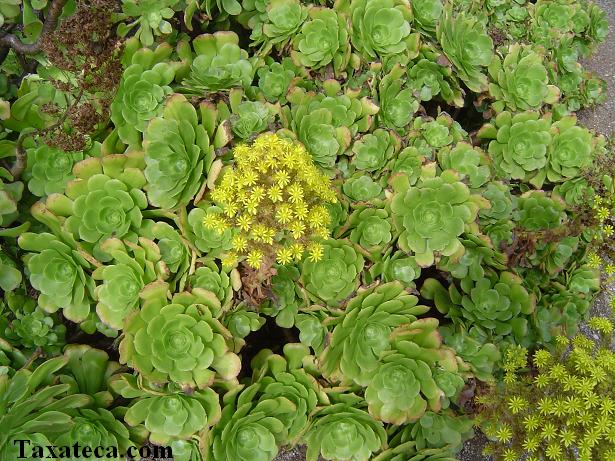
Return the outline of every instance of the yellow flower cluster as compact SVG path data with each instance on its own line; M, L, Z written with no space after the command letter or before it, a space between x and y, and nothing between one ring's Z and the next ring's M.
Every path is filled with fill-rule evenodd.
M234 230L233 243L233 253L226 258L225 263L230 264L244 256L248 265L255 269L259 268L265 260L286 264L302 258L306 252L311 260L316 261L322 258L323 249L318 240L329 238L330 215L326 205L336 203L337 197L329 179L320 172L303 146L283 139L269 132L258 137L251 146L241 145L234 147L234 166L222 174L216 186L210 193L210 199L224 210L223 214L207 214L202 222L205 227L221 233L230 228Z
M501 388L494 388L476 401L482 408L477 421L493 441L486 450L498 461L526 460L569 461L576 459L580 461L608 461L615 451L615 354L603 345L610 345L615 330L612 318L593 318L589 319L589 326L599 333L600 339L594 340L582 335L570 339L563 337L559 338L555 350L551 352L543 349L536 351L531 358L535 373L527 374L527 355L523 347L511 346L505 355L504 368L507 374L517 374L516 379L511 379Z

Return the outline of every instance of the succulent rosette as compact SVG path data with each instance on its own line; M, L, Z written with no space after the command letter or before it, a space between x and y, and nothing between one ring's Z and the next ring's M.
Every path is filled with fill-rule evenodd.
M528 191L519 198L518 203L518 208L514 213L513 218L518 222L520 226L527 230L534 231L542 229L553 229L562 225L566 217L565 208L565 203L556 197L551 197L543 191Z
M165 283L150 285L142 297L146 300L140 310L127 318L124 328L124 336L120 345L120 360L139 371L143 377L155 383L173 382L185 386L204 388L210 385L216 377L231 382L235 381L240 368L240 358L228 349L232 336L216 317L220 308L220 302L212 292L200 289L193 289L191 293L177 293L169 304L165 299L167 287Z
M179 0L127 0L122 3L122 12L117 19L137 18L129 24L122 23L118 30L119 36L126 36L136 25L135 35L145 47L154 44L154 36L170 34L173 29L168 19L171 19L175 13L174 8Z
M264 13L256 15L252 18L249 25L252 27L251 39L253 40L253 46L261 45L261 53L268 53L273 47L281 49L291 40L308 16L308 10L297 0L273 0L267 3L267 7Z
M130 434L128 428L120 421L116 419L112 412L104 408L90 409L85 408L78 411L77 415L73 419L73 426L68 430L55 439L54 443L58 446L72 446L76 444L82 447L118 447L118 456L114 457L108 456L108 459L114 459L118 461L122 459L119 451L125 452L129 446L134 446L130 439Z
M551 120L549 116L540 117L540 113L527 111L513 115L511 112L506 111L501 113L496 117L494 125L488 123L482 127L478 136L485 139L492 139L489 144L488 151L494 161L494 165L498 174L504 177L515 179L523 179L539 187L542 183L546 174L545 168L553 137L551 127Z
M227 303L232 296L231 278L228 273L220 269L213 260L205 260L188 279L191 287L204 289L215 294L219 301L223 304Z
M223 408L220 421L209 434L209 447L208 459L219 461L231 459L241 461L248 461L256 457L263 460L273 460L278 453L279 447L289 441L289 428L285 423L297 416L297 408L293 402L282 395L266 395L257 400L257 394L261 387L258 382L243 390L238 396L231 396L232 400Z
M439 96L445 101L450 104L458 107L462 107L464 103L461 90L450 66L443 65L442 60L442 56L430 50L423 50L421 53L421 58L408 69L408 78L410 87L415 95L422 101L429 101Z
M414 253L417 262L424 267L434 264L436 255L450 256L456 253L463 253L463 246L459 237L475 220L480 209L489 207L479 196L471 194L467 186L459 180L458 175L449 169L437 177L424 180L415 186L402 190L395 195L391 204L394 223L400 233L398 244L402 250Z
M219 207L214 205L204 208L194 208L188 215L188 223L190 227L191 233L188 237L201 252L210 253L210 257L232 248L232 231L229 229L219 232L215 229L206 228L203 224L203 220L207 214L222 214L223 210Z
M442 0L411 0L414 16L414 26L420 30L424 34L430 36L435 36L436 26L443 12L444 8Z
M206 128L199 123L197 112L191 104L181 95L173 95L166 103L161 117L151 120L144 137L145 167L144 173L148 183L147 188L148 198L152 205L162 208L172 209L180 205L184 205L194 197L200 187L203 176L210 168L214 158L214 148L210 143Z
M412 85L413 81L411 74L406 85L404 77L405 69L397 63L388 73L381 78L377 90L377 100L380 107L377 116L378 120L388 128L394 130L398 133L403 133L405 128L410 124L414 113L418 112L419 106L419 102L413 91Z
M411 22L413 18L411 5L405 0L357 0L350 2L349 9L352 26L351 35L352 43L356 50L368 61L402 53L415 54L418 42L418 36L411 33Z
M290 87L293 80L297 75L299 71L289 58L285 58L280 62L276 62L269 58L267 58L267 66L260 67L257 72L258 78L258 86L267 100L273 103L277 102L286 103L286 95Z
M459 142L452 148L445 147L438 152L438 158L440 165L443 169L455 170L460 174L462 179L467 178L467 181L472 189L477 189L487 182L491 175L491 171L487 157L481 149L464 142Z
M173 440L190 438L207 427L217 423L220 417L220 410L219 398L215 391L210 388L193 390L190 394L177 393L166 395L147 396L139 399L127 409L125 420L131 427L143 424L149 433L149 441L161 445L167 444Z
M452 9L449 5L444 10L443 14L437 26L437 38L445 55L453 64L456 68L460 79L473 91L479 93L488 89L488 79L483 68L490 64L494 56L492 39L485 31L483 26L476 17L471 17L464 13L453 15Z
M400 147L401 142L398 136L385 130L377 129L372 133L364 136L355 142L352 148L353 156L351 163L359 170L374 172L383 169L388 161L395 156Z
M498 57L494 58L489 68L489 72L495 82L489 85L489 92L495 100L493 106L498 112L507 109L513 111L538 110L545 104L553 104L558 101L560 94L559 88L549 84L548 72L543 63L543 57L530 48L516 44L511 46L503 60Z
M101 245L104 252L112 255L114 264L110 264L99 267L92 274L93 279L103 281L95 290L95 296L98 301L96 311L101 320L110 327L118 330L122 329L124 320L130 313L139 308L141 290L149 283L166 278L165 268L160 266L160 250L153 242L141 237L138 245L129 242L123 243L117 239L108 239Z
M442 347L440 336L437 331L438 321L432 317L415 321L394 331L393 338L394 346L390 352L384 354L365 391L365 397L370 414L382 421L399 425L412 421L416 421L424 415L428 407L433 411L439 411L442 407L442 402L447 393L436 380L437 367L444 364L449 372L457 372L457 365L453 351ZM464 379L458 377L462 387Z
M248 53L239 47L239 37L233 31L219 31L212 34L203 34L191 41L197 56L192 61L190 75L182 82L187 92L201 93L208 90L213 91L226 90L236 87L246 87L250 85L253 79L255 70L253 59L248 58Z
M304 259L301 269L302 273L301 278L302 283L309 295L316 299L320 299L329 305L337 305L351 294L357 287L359 283L359 277L364 265L364 257L354 249L351 243L344 240L328 239L322 243L323 250L322 259L313 262L308 256Z
M332 168L335 163L337 156L350 146L353 133L368 131L373 121L373 115L378 112L378 107L366 97L359 99L357 93L338 94L341 89L339 83L333 80L327 80L324 85L327 94L307 92L299 88L295 88L288 96L291 106L283 107L281 115L283 124L287 129L292 130L294 136L304 144L316 163L324 168Z
M548 167L546 175L548 180L554 182L559 182L566 179L571 179L580 176L581 172L591 165L594 156L597 150L597 146L604 143L603 137L594 137L589 130L576 124L576 117L570 116L553 123L552 128L553 136L551 145L548 154Z
M83 159L83 152L65 152L59 149L53 148L46 145L42 145L28 152L28 166L31 176L28 182L28 188L35 196L42 197L55 193L62 193L67 183L74 178L72 171L74 164Z
M338 318L329 343L320 358L320 367L324 376L331 380L346 383L353 382L364 386L368 384L379 365L380 355L391 348L390 336L393 329L403 324L415 321L417 316L427 312L429 308L418 304L418 298L405 292L402 284L396 281L364 290L349 301L342 316Z
M368 208L363 209L358 209L350 215L348 223L352 228L349 236L349 240L358 245L370 255L378 258L382 252L391 241L393 237L392 228L389 212L384 209Z
M348 41L349 34L347 21L336 10L313 6L308 9L308 17L297 34L292 41L293 50L291 55L296 65L316 70L328 65L332 65L336 74L343 72L347 66L350 55L350 49Z
M34 288L40 292L38 303L46 311L52 313L62 309L64 316L76 323L85 320L90 312L95 286L93 279L86 272L92 265L72 248L50 233L23 233L19 239L19 244L21 248L29 252L25 257L25 263L28 268L30 282Z
M143 219L142 212L148 205L146 196L142 189L146 181L142 170L143 166L142 154L135 152L131 154L117 155L110 155L100 158L92 157L75 164L74 171L76 178L67 184L64 194L51 194L45 202L45 208L60 220L64 218L62 227L67 231L94 255L100 261L108 261L111 257L99 248L105 238L114 237L135 241Z
M453 318L465 318L468 325L477 325L496 336L512 335L517 342L526 341L529 327L528 316L534 312L536 305L536 294L530 294L524 286L521 278L510 272L500 272L483 278L475 282L467 278L460 281L461 291L452 283L447 290L435 279L428 279L421 289L421 294L428 299L433 299L438 310Z
M376 421L365 411L347 404L340 403L325 407L314 415L315 421L305 436L308 447L306 457L307 461L316 461L319 455L330 460L368 461L376 453L382 450L386 443L386 433L381 422Z
M170 86L175 77L175 68L173 64L164 61L171 56L173 49L169 44L159 44L155 51L145 48L136 51L125 56L129 64L124 71L117 93L111 105L111 117L121 141L129 146L137 148L141 146L142 138L147 126L148 122L162 113L165 99L173 92Z

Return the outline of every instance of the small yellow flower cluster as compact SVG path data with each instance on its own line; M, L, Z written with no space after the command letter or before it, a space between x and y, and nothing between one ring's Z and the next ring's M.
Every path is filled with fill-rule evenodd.
M482 407L478 416L479 424L493 441L487 448L497 461L504 461L524 459L529 460L563 461L573 459L590 461L607 459L600 454L615 452L615 354L603 345L610 344L615 329L610 318L594 318L589 319L589 326L600 333L601 339L593 340L586 336L579 335L569 340L563 336L557 340L559 353L540 349L533 354L531 363L535 367L531 373L521 372L525 361L524 349L519 347L509 347L505 356L504 369L507 374L518 373L517 379L506 382L503 387L494 387L491 392L481 396Z
M221 214L208 214L202 222L205 227L221 232L229 228L234 229L233 252L222 263L231 264L243 256L249 266L257 270L265 259L283 264L300 260L306 252L312 261L317 261L323 257L323 247L318 241L329 237L330 216L326 204L337 203L337 197L329 179L318 170L310 155L303 146L283 139L269 132L258 137L251 146L238 144L233 151L235 163L232 168L222 173L220 180L210 194L211 200L225 211Z

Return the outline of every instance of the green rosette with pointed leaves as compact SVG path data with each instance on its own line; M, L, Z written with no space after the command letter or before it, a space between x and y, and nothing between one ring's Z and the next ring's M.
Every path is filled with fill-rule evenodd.
M464 248L459 238L463 232L477 226L475 220L480 209L489 207L488 202L477 194L472 194L467 186L459 180L459 176L452 170L446 170L439 176L424 179L415 186L407 187L407 184L402 184L391 203L394 224L400 233L398 244L401 249L407 252L413 252L417 262L424 268L433 264L437 256L450 256L454 254L463 255Z
M307 447L306 461L316 461L319 455L329 460L368 461L376 453L382 450L386 445L387 436L382 423L375 420L364 410L347 403L339 403L330 406L326 406L314 414L314 422L305 436Z
M29 272L29 280L33 287L40 292L38 299L39 306L48 312L52 313L61 309L65 317L75 322L80 322L86 319L90 313L95 290L95 282L86 271L93 266L87 259L87 255L66 244L52 234L46 233L23 233L18 240L21 248L29 252L23 259Z
M176 293L170 302L166 298L168 286L165 282L157 282L148 286L140 295L143 300L141 309L130 315L125 322L122 341L120 345L120 361L127 364L136 370L146 379L154 383L163 383L172 382L185 387L207 388L216 379L231 383L235 382L241 366L239 357L232 352L232 335L217 318L220 314L220 302L213 292L196 288L190 293Z
M326 348L319 358L320 368L324 376L333 382L354 383L365 386L370 382L379 365L380 355L391 348L390 339L391 332L400 325L412 322L430 309L426 306L418 305L418 298L406 292L400 282L391 282L364 290L350 300L346 306L342 315L336 318L330 341Z
M157 280L165 280L168 275L168 269L161 259L160 249L154 242L140 236L138 244L111 238L104 241L100 248L113 257L113 264L107 264L96 269L92 274L93 279L103 282L95 288L95 296L98 301L96 311L101 320L111 328L119 330L123 328L125 318L131 313L139 308L140 300L139 294L145 286Z
M333 306L337 305L350 295L359 286L359 277L364 265L364 257L356 251L350 241L329 239L322 243L323 249L323 257L317 261L312 261L308 256L304 260L302 266L301 282L309 295L316 300L321 299L327 304Z
M144 159L146 164L144 174L148 182L146 188L151 205L165 209L172 209L188 203L196 195L214 160L214 148L210 141L206 128L200 123L196 109L181 95L174 95L167 100L160 117L150 121L145 132L143 144L145 154ZM207 105L200 106L202 118L207 110Z

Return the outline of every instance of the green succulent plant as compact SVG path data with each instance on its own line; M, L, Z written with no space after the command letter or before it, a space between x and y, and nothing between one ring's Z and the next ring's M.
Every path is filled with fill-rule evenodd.
M219 268L214 260L205 260L188 278L189 283L192 288L199 288L204 289L213 293L223 305L227 304L231 299L233 294L233 287L231 284L231 278L227 272Z
M445 112L441 112L435 119L425 116L415 118L410 133L413 139L412 146L418 150L419 154L433 160L438 149L445 146L449 146L463 140L468 140L467 136L468 134L461 126L461 125Z
M83 153L79 152L67 152L44 145L39 146L39 147L28 152L28 166L31 176L28 182L28 188L35 196L42 197L55 193L62 193L68 181L75 178L72 174L73 165L77 162L83 159Z
M456 447L460 447L462 442L470 438L474 435L473 429L473 422L471 418L460 416L456 416L450 413L442 413L426 412L424 416L410 427L410 437L416 441L416 449L421 450L428 448L443 448L451 446Z
M357 93L338 94L341 88L338 82L329 79L324 86L325 94L308 92L296 87L288 96L291 106L283 107L281 115L283 125L288 129L302 142L317 164L325 168L332 168L338 156L350 146L352 136L367 131L370 127L373 120L372 116L377 113L378 107L366 97L359 99Z
M338 403L321 409L314 416L315 421L305 436L306 442L308 447L306 457L307 461L316 461L319 455L326 459L335 460L367 461L374 454L382 450L386 444L386 433L381 423L373 419L366 411L344 403Z
M344 181L342 188L345 195L354 201L366 202L380 196L383 190L382 186L377 182L374 181L370 176L366 175L357 174Z
M453 16L452 8L448 5L444 10L436 31L438 40L444 53L457 70L458 76L467 86L471 90L479 93L488 89L488 79L483 69L490 64L494 56L492 39L486 33L482 24L475 18L463 13Z
M65 317L71 321L78 322L86 319L89 314L95 289L95 282L86 272L92 265L79 252L50 233L23 233L18 240L20 248L29 252L23 259L29 272L29 280L33 287L40 292L38 299L39 306L49 313L53 313L61 309Z
M361 0L349 2L348 13L352 23L351 36L352 44L358 53L367 61L388 56L406 53L410 58L417 54L418 42L418 34L411 34L411 23L413 19L412 9L410 3L404 0L378 0L374 1Z
M174 95L167 100L161 117L151 120L145 133L143 145L146 165L144 173L148 183L146 188L149 200L154 206L170 209L187 204L194 196L200 188L202 179L211 167L214 159L214 148L211 144L205 127L199 123L197 112L191 104L181 95Z
M215 213L220 215L224 211L219 207L213 205L205 208L193 208L188 215L188 223L190 227L191 234L187 236L192 243L202 252L207 253L212 257L217 255L232 248L232 232L229 228L220 234L216 230L207 228L203 224L203 220L207 214Z
M547 70L543 63L543 57L530 48L516 44L510 46L506 55L503 60L496 56L489 66L489 73L494 81L489 86L489 92L495 100L492 106L498 112L507 109L511 111L534 110L540 109L544 104L553 104L558 101L560 94L559 88L553 85L549 85Z
M157 280L165 280L167 268L161 265L160 249L150 240L140 237L138 245L130 242L123 242L117 239L107 239L101 246L104 252L111 255L114 263L102 266L93 271L92 276L93 280L99 280L103 282L95 288L94 295L97 300L96 311L101 320L111 328L119 330L123 328L125 318L134 311L139 309L141 290L147 285Z
M274 46L277 50L283 49L298 31L308 14L307 9L297 0L275 0L267 3L265 10L261 13L258 8L248 22L248 26L252 31L250 37L253 41L252 46L260 46L260 53L265 54L269 53Z
M463 386L463 378L458 376L450 391L437 381L440 366L445 372L456 373L457 365L454 352L450 349L442 348L441 339L437 331L438 321L432 318L427 318L414 321L393 331L393 347L382 355L379 363L365 391L365 398L370 413L379 420L398 425L417 420L423 416L428 407L433 411L439 411L442 407L445 395L452 398ZM441 381L447 386L448 377Z
M544 191L528 191L519 198L518 203L518 208L514 213L514 218L519 224L523 228L530 231L534 231L542 229L551 229L556 228L564 222L565 216L565 204L560 200L556 198L550 198Z
M443 12L444 6L442 0L412 0L412 5L414 17L414 26L422 32L422 33L431 37L435 36L436 26Z
M299 270L296 266L290 265L279 265L275 267L277 273L271 277L271 281L272 299L266 301L261 307L262 312L271 316L275 316L276 324L284 328L290 328L294 325L298 311L302 302L297 284L300 274Z
M379 122L388 128L401 134L410 123L414 114L419 110L419 100L415 97L412 86L413 80L410 78L405 86L404 77L405 69L397 63L388 73L381 78L377 88L377 100L380 107L377 116Z
M20 181L16 181L8 183L4 183L2 179L7 177L3 174L3 168L0 168L0 226L5 227L11 225L18 216L17 205L22 198L22 196L24 189L24 184ZM9 178L12 179L12 178L9 174Z
M236 87L246 87L251 84L255 72L254 59L249 58L247 52L239 47L239 37L233 31L219 31L212 34L203 34L191 41L197 56L192 61L190 75L182 82L187 91L200 94L206 91L213 91L226 90Z
M350 49L348 41L349 34L347 20L337 12L331 9L313 6L308 9L308 17L297 34L292 40L293 50L291 54L294 64L310 69L317 70L328 65L332 66L336 74L343 72L347 66L350 56Z
M372 172L382 170L390 159L394 157L401 145L401 141L397 135L388 131L380 129L376 129L373 133L367 134L353 143L352 151L353 155L351 163L359 170Z
M0 300L0 330L5 338L12 343L20 345L24 349L32 350L39 348L49 354L58 353L60 348L64 345L66 326L61 323L55 315L46 313L37 304L35 300L18 292L10 293L5 294L3 304Z
M176 75L174 64L164 61L170 57L174 49L168 44L159 44L155 50L143 48L125 56L128 65L125 69L115 97L111 105L111 117L118 135L122 142L137 149L141 146L143 135L150 120L161 115L164 107L164 101L173 92L170 86ZM132 47L127 47L130 51Z
M237 309L231 312L224 317L224 323L233 336L234 340L237 345L243 346L245 343L244 338L252 332L257 331L264 325L266 320L256 312L247 309L241 305Z
M319 405L326 405L330 403L328 395L321 387L317 380L305 368L305 364L314 359L306 345L295 343L288 343L283 348L283 356L274 354L268 349L261 350L251 361L251 367L253 371L252 381L259 384L258 403L282 397L288 399L295 407L295 413L281 413L278 417L288 429L287 439L293 445L303 434L309 425L311 416Z
M197 387L202 389L210 385L216 377L222 380L233 382L240 370L240 358L228 349L232 336L217 318L220 308L220 302L213 292L193 287L192 293L176 293L170 303L166 299L167 286L164 282L148 286L141 295L144 300L140 310L130 315L126 320L123 330L124 334L120 347L120 360L140 372L143 377L154 383L173 382L183 386Z
M122 13L117 14L117 19L122 20L130 18L138 18L128 24L122 23L118 28L118 34L125 37L130 31L136 27L135 35L145 47L154 44L154 36L165 35L170 34L173 29L171 23L167 20L172 18L175 13L174 7L177 7L178 0L122 0Z
M273 120L275 113L273 108L268 104L257 101L246 101L239 104L230 119L233 132L239 139L246 139L259 133L265 131Z
M459 181L459 176L451 170L447 170L437 177L424 180L416 186L404 188L394 195L391 205L394 224L400 233L398 244L401 249L407 252L413 252L418 263L423 267L433 265L436 255L448 256L463 253L463 246L459 237L475 220L480 209L489 207L478 195L471 194L467 186Z
M364 257L356 251L350 243L344 240L327 239L322 243L323 253L321 260L315 261L305 258L301 267L301 282L310 296L316 299L320 299L329 305L337 305L350 295L359 285L359 277L364 265Z
M78 409L83 408L92 403L91 397L81 394L72 394L68 392L70 388L69 384L54 383L55 374L67 364L69 358L61 356L46 361L36 367L31 371L28 367L18 370L11 378L5 371L0 376L0 406L2 410L0 419L3 429L0 439L0 460L5 461L18 458L20 450L18 440L28 440L32 443L46 443L50 445L61 434L75 427L72 415Z
M23 277L15 261L0 247L0 288L6 292L10 292L16 289L21 284Z
M493 372L501 356L499 349L494 343L485 342L483 338L477 334L468 333L462 329L458 329L452 326L442 326L439 331L445 344L455 350L456 354L460 357L469 368L469 370L474 377L482 381L489 381L493 379ZM478 333L476 330L471 331Z
M276 62L269 58L266 66L259 68L257 72L258 80L258 86L267 100L268 101L274 103L279 101L283 105L286 101L286 95L293 81L299 73L298 69L289 58L285 58L280 62Z
M409 84L415 95L422 101L429 101L437 97L456 107L462 107L464 104L464 93L460 87L459 80L456 76L451 64L442 54L441 52L432 47L424 45L421 48L419 55L414 62L408 65L407 76L408 74Z
M536 305L536 295L527 291L521 278L510 272L503 271L498 274L488 275L475 282L466 278L460 282L461 291L455 284L451 284L447 290L435 279L427 279L421 289L421 294L428 299L433 299L439 311L454 319L460 320L464 318L467 326L478 326L491 333L494 337L512 335L516 341L523 342L528 334L528 316L534 312Z
M350 241L357 244L373 258L378 259L383 251L393 239L392 225L388 211L384 209L370 208L359 208L352 213L349 218L348 224L352 229L349 236Z
M48 197L41 211L43 221L47 220L46 211L51 213L49 225L54 227L62 221L62 229L69 233L98 260L104 262L110 259L99 247L106 238L114 237L135 241L143 218L142 212L147 206L147 199L142 189L146 180L142 170L144 165L142 154L135 152L131 154L111 155L103 157L91 157L76 164L73 171L76 178L68 183L63 194L53 194Z
M453 148L445 147L438 152L438 158L441 168L446 169L455 170L460 174L462 179L467 178L467 181L472 189L477 189L487 182L491 176L491 171L487 157L481 149L464 142L459 142Z
M333 381L352 382L365 386L370 382L379 365L380 355L391 348L389 338L393 329L403 324L415 321L418 316L428 311L429 307L418 305L418 298L405 292L402 283L395 281L364 290L348 302L343 315L337 318L329 343L320 358L320 368L324 376Z
M449 273L454 277L460 279L470 278L475 281L479 280L485 276L485 272L490 269L501 270L506 269L508 260L507 255L495 249L489 240L482 237L471 234L467 234L466 238L462 239L462 243L464 247L464 252L462 256L443 257L437 265L438 268Z
M183 279L190 264L190 255L187 243L173 227L164 221L157 222L148 219L143 220L140 232L142 236L153 241L157 244L160 254L161 259L173 276L169 281L171 285L179 280Z
M551 120L549 116L540 117L539 112L524 112L514 115L509 112L505 111L498 114L495 120L495 125L489 124L484 125L479 132L479 137L486 139L491 139L488 150L498 174L506 178L523 179L540 188L545 176L545 168L547 164L548 152L552 143Z
M571 179L579 176L584 169L590 166L599 145L604 143L603 137L595 137L585 128L576 125L576 117L566 117L552 124L552 130L553 134L552 141L548 154L548 166L546 174L548 181L557 182L567 179Z
M407 288L415 288L414 280L420 278L421 270L414 257L408 255L402 251L394 251L390 250L385 253L383 258L375 262L369 270L370 279L379 277L385 282L399 281Z
M256 396L262 385L257 382L244 389L237 397L237 392L227 396L220 421L213 429L209 436L209 452L207 457L213 461L232 459L240 461L247 461L255 456L264 460L273 460L279 451L279 446L289 441L289 432L291 428L284 424L298 416L296 404L284 396L285 392L280 395L271 394L257 400Z
M128 409L124 418L129 425L136 426L143 424L149 433L149 439L152 443L162 445L168 444L173 440L183 439L188 440L194 435L219 421L221 411L218 396L215 391L210 388L193 390L190 394L180 393L170 393L166 395L146 395L137 399Z

